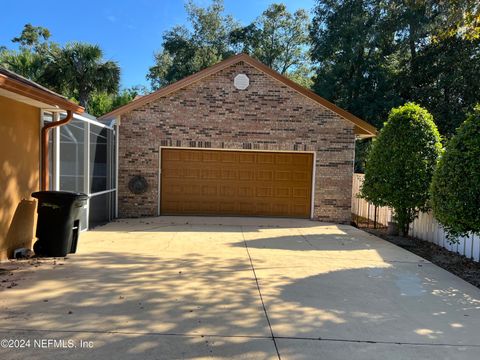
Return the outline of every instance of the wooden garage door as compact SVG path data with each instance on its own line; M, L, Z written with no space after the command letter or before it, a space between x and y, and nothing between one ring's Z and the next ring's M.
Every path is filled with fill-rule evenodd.
M173 149L162 149L161 156L161 214L231 215L292 217L309 218L311 209L313 154L276 152Z

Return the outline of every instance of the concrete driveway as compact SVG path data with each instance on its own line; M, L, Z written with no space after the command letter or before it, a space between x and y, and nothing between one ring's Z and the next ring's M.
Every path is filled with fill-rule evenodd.
M22 263L19 270L1 275L4 285L16 282L17 286L0 288L0 339L15 339L10 344L17 347L24 343L23 349L0 348L1 359L71 359L131 359L369 359L478 359L480 351L480 290L425 260L391 244L352 227L299 220L237 218L161 217L152 219L120 220L81 235L78 253L65 259L43 260L41 264Z

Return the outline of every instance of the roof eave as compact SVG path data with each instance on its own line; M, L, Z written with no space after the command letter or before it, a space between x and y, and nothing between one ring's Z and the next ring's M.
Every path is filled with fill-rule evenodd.
M227 67L241 61L245 54L238 54L207 68L168 85L152 93L137 99L110 112L98 118L103 120L110 119L146 104L159 98L165 96L186 86L190 85Z
M288 86L302 95L309 98L332 111L355 125L355 134L364 137L375 137L377 134L377 129L372 125L350 113L340 108L334 104L314 93L275 71L259 61L245 54L238 54L220 62L212 66L189 76L147 95L135 100L98 118L104 120L118 117L125 113L171 93L213 74L241 61L245 62L270 76Z
M4 74L0 74L0 87L6 90L35 100L58 108L64 110L68 110L80 114L84 112L84 108L70 101L69 101L58 95L53 94L34 87L22 82L15 79L10 78Z

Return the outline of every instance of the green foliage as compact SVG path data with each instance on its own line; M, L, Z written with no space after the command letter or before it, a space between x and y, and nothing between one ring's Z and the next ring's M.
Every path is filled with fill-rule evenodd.
M399 91L403 92L403 97L411 99L421 104L430 110L437 121L440 132L450 137L472 109L480 97L480 39L472 40L457 38L447 38L439 42L428 44L415 57L415 70L407 71L405 81Z
M88 104L88 109L87 107L86 112L96 117L99 117L109 112L113 109L113 96L105 92L94 92L90 97Z
M68 44L53 56L53 60L47 66L43 75L43 83L47 84L55 90L67 95L75 97L81 105L88 108L88 102L91 95L95 92L105 92L109 94L115 94L118 90L120 78L120 69L115 61L103 61L103 52L99 46L85 43L74 42Z
M47 65L50 60L46 57L36 52L26 49L22 49L18 51L10 50L4 50L0 52L0 66L1 66L18 74L33 81L41 83L44 72Z
M201 70L216 63L233 54L229 46L228 37L230 33L236 26L232 18L223 14L224 9L222 0L213 0L212 4L206 8L197 7L191 0L186 4L186 8L192 31L188 30L185 26L177 26L163 34L162 50L155 54L155 65L150 68L147 77L150 81L153 89L157 89Z
M308 16L304 10L299 10L294 13L289 13L284 4L272 4L251 24L241 28L231 16L223 15L224 9L222 0L213 0L212 4L205 8L198 7L191 0L187 3L186 8L192 31L183 26L175 26L163 35L162 49L155 54L155 64L149 70L147 77L150 81L153 89L157 89L199 71L220 61L238 52L246 52L279 72L288 76L302 85L311 86L311 68L308 57Z
M432 116L428 111L413 103L408 103L402 106L391 110L388 120L373 143L367 159L365 171L365 180L361 192L362 197L378 206L389 206L393 208L398 225L404 234L408 234L408 226L414 219L420 209L425 209L429 195L429 186L438 157L442 150L440 135L436 127Z
M251 24L245 27L234 30L230 35L230 40L238 52L244 52L249 54L275 70L282 74L287 74L288 70L297 69L307 63L308 58L306 49L308 42L308 16L305 10L298 10L293 14L288 12L285 4L271 4L262 14L262 15ZM299 79L304 79L304 77L299 77Z
M5 47L0 52L0 66L4 67L18 74L41 84L43 84L43 75L46 68L52 60L52 56L59 51L59 47L56 43L49 41L50 33L48 29L41 27L33 26L30 24L26 24L20 35L12 39L12 43L19 43L19 50L10 50Z
M329 100L374 124L380 127L391 108L402 103L402 99L394 89L396 66L393 43L395 33L389 31L385 11L378 0L353 0L349 1L335 0L319 0L315 9L310 32L312 44L311 55L312 61L318 65L313 88L315 92Z
M15 38L11 41L20 44L20 50L0 50L0 65L36 82L60 93L69 98L75 99L83 106L88 108L88 102L94 93L117 94L120 78L120 68L115 62L103 60L103 52L99 46L85 43L69 43L64 48L53 42L49 41L50 33L48 29L26 24L20 36ZM104 101L102 106L106 106Z
M12 43L19 43L21 47L30 49L34 48L37 49L49 44L47 42L51 35L50 31L46 28L37 26L34 26L29 23L27 23L24 27L20 36L12 39Z
M451 0L449 1L441 2L440 4L450 9L440 18L444 26L437 33L433 41L454 37L470 40L480 39L480 5L479 1Z
M478 0L437 1L433 0L411 1L385 0L317 0L310 33L312 44L311 56L317 68L313 89L319 94L379 127L392 107L408 101L413 101L425 107L434 115L438 128L443 135L450 136L480 99L480 38L477 33L480 18Z
M455 136L447 143L445 152L439 162L432 180L431 191L431 201L434 215L450 234L449 238L452 242L458 236L463 236L471 232L480 234L480 106L475 110L459 128Z
M372 140L370 139L364 139L360 140L355 141L355 149L354 172L357 173L363 173L365 172L365 168L367 155L370 150L372 142Z
M311 89L313 85L313 81L312 79L313 73L311 69L307 64L303 64L303 65L296 66L295 68L285 74L284 75L293 81L302 86L308 89Z
M480 98L480 6L478 0L463 0L441 1L433 0L411 1L385 0L317 0L310 27L306 11L300 10L290 14L283 4L273 3L251 24L242 27L230 16L224 15L223 0L213 0L207 8L198 6L191 0L186 4L189 26L174 26L163 35L161 50L155 54L155 61L147 76L155 90L216 63L240 51L246 52L302 85L311 88L320 95L375 125L381 127L391 108L409 101L418 103L432 113L441 133L449 138ZM43 27L26 24L20 35L11 40L20 46L18 50L10 50L0 46L0 65L75 99L87 107L91 98L105 92L115 99L118 86L118 65L102 59L101 51L96 45L72 44L62 47L50 40L50 31Z
M112 110L113 110L130 102L136 98L140 96L143 96L149 94L148 90L145 86L141 85L137 85L130 88L125 89L114 96L112 106Z
M92 115L99 117L109 112L134 100L138 96L142 96L147 94L147 89L142 86L134 86L134 87L122 90L121 92L114 94L109 94L105 92L94 92L92 95L88 104L87 112Z

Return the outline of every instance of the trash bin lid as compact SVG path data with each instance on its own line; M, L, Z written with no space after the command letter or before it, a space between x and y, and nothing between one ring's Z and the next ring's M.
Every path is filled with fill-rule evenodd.
M31 196L40 200L40 199L61 200L73 201L78 200L88 200L89 196L86 194L77 192L65 191L39 191L31 194Z

